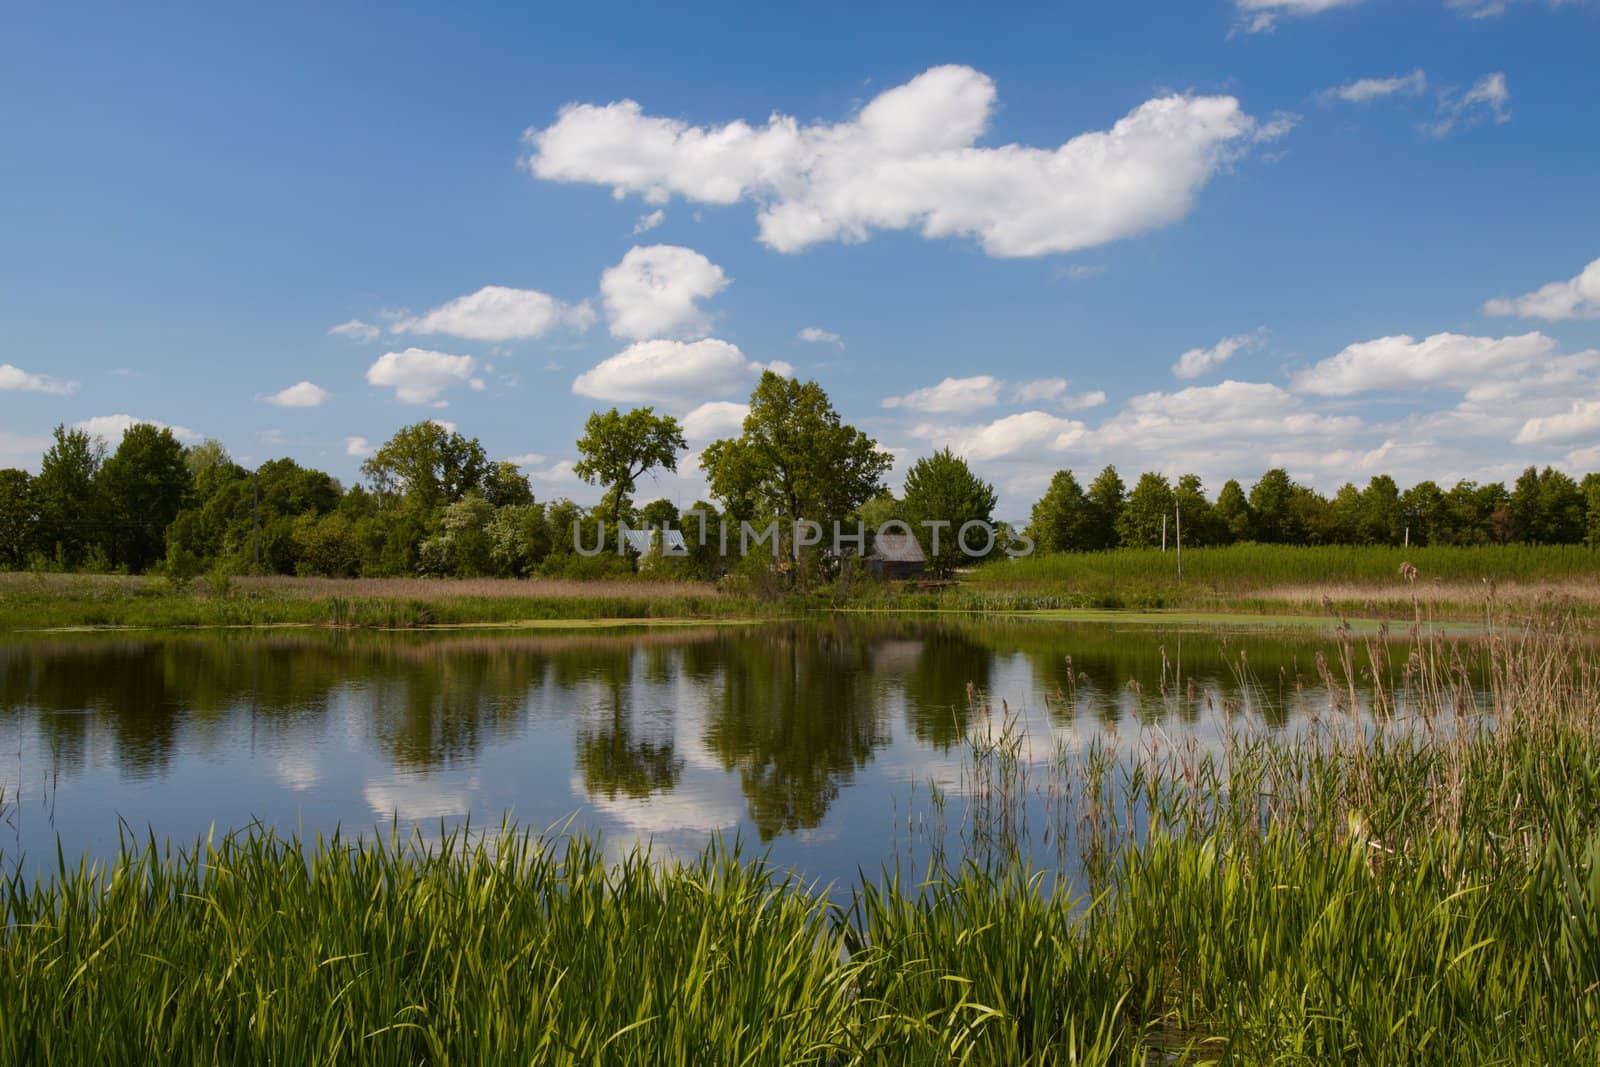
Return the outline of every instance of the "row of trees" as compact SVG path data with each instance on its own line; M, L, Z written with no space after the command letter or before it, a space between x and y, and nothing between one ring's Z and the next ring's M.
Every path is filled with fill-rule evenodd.
M883 488L892 457L863 432L843 422L820 386L767 372L756 386L739 435L710 443L700 460L712 498L682 513L668 500L636 505L637 483L656 470L674 471L687 444L677 421L648 407L594 413L584 426L575 473L604 491L600 505L585 508L569 500L537 501L527 477L512 463L490 461L480 442L429 420L403 428L362 464L364 482L347 489L329 475L282 458L246 470L215 440L186 448L166 428L136 424L112 451L82 430L58 427L36 474L0 469L0 567L143 571L160 566L177 575L218 567L233 572L357 576L599 576L630 572L639 566L671 568L687 576L716 578L740 562L724 551L719 531L702 543L700 530L776 523L783 556L800 556L799 580L840 566L824 549L794 553L794 523L874 529L898 519L918 533L936 575L972 561L956 540L964 523L993 523L996 491L948 449L916 461L898 499ZM1448 490L1426 480L1403 491L1386 475L1324 497L1275 468L1249 488L1230 480L1212 500L1197 477L1143 473L1130 489L1109 465L1084 488L1070 470L1059 471L1034 509L1026 534L1042 552L1156 546L1181 523L1185 546L1249 541L1283 544L1600 544L1600 474L1578 482L1554 469L1527 469L1511 487L1462 481ZM679 560L592 549L617 547L617 524L684 529L689 555ZM579 549L573 525L606 526ZM998 539L965 547L1004 550L1011 534L1000 526ZM752 572L772 570L771 555L745 565Z
M666 499L635 505L637 482L655 470L675 470L686 443L677 421L648 408L591 415L578 446L577 474L605 491L601 503L589 509L566 499L537 502L527 477L512 463L491 461L478 441L431 421L404 427L362 464L363 483L347 489L326 473L280 458L246 470L215 440L187 448L166 429L147 424L130 427L114 452L82 430L59 427L35 477L21 470L0 470L0 566L142 572L159 566L178 576L218 567L227 571L342 576L599 576L630 572L641 563L635 552L616 553L617 524L686 529L689 557L644 561L694 576L715 578L738 561L724 557L717 534L700 543L700 525L777 522L789 552L794 521L850 524L881 491L892 458L863 433L843 423L821 386L768 373L758 382L740 435L711 443L701 460L714 500L693 505L699 517L691 521ZM931 471L966 465L945 453L931 461L929 490L943 484ZM573 525L585 525L584 548L607 547L598 555L579 552ZM927 512L930 495L911 492L906 502Z
M1301 545L1376 545L1585 544L1600 547L1600 474L1588 474L1581 483L1554 468L1527 468L1509 489L1504 484L1461 481L1448 490L1426 480L1401 491L1392 476L1375 475L1363 489L1347 483L1330 498L1292 480L1284 469L1268 470L1247 492L1238 480L1227 480L1214 500L1207 498L1198 475L1183 475L1173 483L1161 474L1144 473L1129 491L1113 466L1107 466L1084 489L1070 470L1059 471L1033 509L1028 532L1042 551L1089 551L1120 547L1148 547L1162 544L1163 529L1174 542L1180 515L1185 546L1220 545L1244 541Z

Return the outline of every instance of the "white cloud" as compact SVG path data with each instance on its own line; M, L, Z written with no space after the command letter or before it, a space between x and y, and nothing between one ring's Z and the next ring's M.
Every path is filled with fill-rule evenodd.
M800 330L797 336L802 342L817 344L829 344L843 347L842 337L838 333L817 327L807 327Z
M377 339L382 333L381 328L358 319L352 319L330 328L328 332L331 335L344 337L359 343L369 343Z
M1168 458L1181 460L1187 447L1203 443L1241 444L1256 449L1252 442L1264 437L1278 443L1309 435L1345 435L1360 429L1361 421L1355 417L1326 415L1305 409L1303 402L1275 384L1227 380L1212 386L1192 386L1173 392L1154 392L1137 396L1096 432L1101 445L1134 447L1143 452L1176 452Z
M1518 444L1536 444L1571 441L1576 438L1593 437L1600 433L1600 400L1579 400L1573 402L1569 410L1560 413L1530 418L1512 440Z
M1207 348L1192 348L1182 353L1172 369L1175 376L1184 379L1196 378L1214 369L1232 358L1236 353L1257 348L1265 342L1268 331L1263 327L1252 333L1228 337Z
M1063 410L1082 410L1097 407L1104 404L1107 398L1105 393L1098 390L1076 395L1068 393L1070 383L1065 378L1054 377L1033 380L1016 385L1011 392L1011 399L1017 404L1029 404L1052 401Z
M152 419L140 418L125 414L115 414L93 417L76 423L75 428L85 431L93 438L100 438L113 448L118 444L128 429L137 424L147 424L172 431L173 436L183 441L199 441L203 436L191 429L177 425L171 425Z
M366 458L372 455L375 450L367 438L359 436L349 436L344 439L346 455L357 458Z
M657 339L637 342L580 375L572 384L574 394L615 402L656 402L666 398L699 399L709 396L725 396L748 391L763 368L789 375L793 369L780 361L764 365L747 359L735 344L711 338L690 342Z
M600 288L612 335L637 340L665 337L703 338L711 327L710 317L698 308L697 301L717 295L731 283L721 268L699 253L689 248L668 245L632 247L618 264L602 272Z
M1587 265L1579 275L1571 279L1549 283L1534 291L1514 299L1492 298L1483 306L1486 314L1498 316L1514 316L1555 321L1600 317L1600 258Z
M1478 19L1498 16L1504 14L1508 7L1519 0L1445 0L1445 6L1460 13L1467 18ZM1551 7L1578 6L1584 4L1587 0L1547 0L1547 6Z
M989 423L975 426L943 427L926 423L911 430L914 436L924 438L937 445L946 446L972 461L996 460L1039 449L1061 451L1083 440L1087 431L1082 423L1035 410L1006 416Z
M79 383L60 379L45 375L27 372L8 363L0 365L0 391L13 391L66 396L76 392Z
M1458 96L1449 91L1440 94L1439 117L1435 122L1421 125L1421 130L1430 137L1443 138L1459 128L1468 128L1490 117L1495 124L1502 124L1511 120L1508 83L1504 73L1497 72L1483 76L1464 94Z
M428 335L446 335L478 341L503 342L538 338L562 326L582 332L594 321L595 313L588 303L567 304L544 292L491 285L457 298L417 316L399 318L390 328L392 332Z
M545 463L548 459L544 455L536 453L528 453L509 457L507 461L520 468L528 468L537 467Z
M266 402L280 407L295 408L309 408L321 406L328 398L330 394L324 389L309 381L302 381L265 398Z
M441 403L440 395L451 386L468 384L475 375L476 363L472 356L450 354L408 347L405 351L384 353L366 372L366 381L373 385L394 388L397 401L408 404L424 404Z
M1346 396L1380 389L1430 388L1467 389L1486 378L1507 379L1523 374L1556 353L1557 342L1539 332L1496 339L1441 332L1418 342L1411 335L1397 335L1351 345L1293 377L1296 391L1329 396Z
M686 438L693 440L709 440L741 433L744 418L749 414L748 404L726 401L712 401L700 405L688 413L682 420L682 427Z
M10 467L36 472L43 452L51 446L52 442L48 437L31 437L0 428L0 468Z
M883 402L884 408L901 408L924 413L968 414L997 404L1004 383L1001 379L985 375L965 378L946 378L937 384L916 390L903 396L886 398Z
M1416 96L1426 91L1428 83L1426 73L1418 68L1408 75L1384 78L1364 78L1333 88L1328 89L1319 94L1319 99L1325 103L1340 101L1350 103L1367 103L1373 100L1397 94Z
M549 483L558 483L577 484L583 482L576 474L574 469L575 465L573 461L567 460L562 460L547 468L529 470L528 475L532 480Z
M1339 8L1354 6L1362 0L1234 0L1240 16L1241 28L1248 32L1260 32L1272 29L1280 16L1308 16Z
M617 197L635 193L658 205L676 196L705 204L756 203L761 241L780 252L796 252L822 241L865 241L874 230L916 230L928 238L972 236L993 256L1032 256L1092 247L1175 222L1189 212L1196 193L1256 135L1267 135L1232 97L1170 96L1149 100L1105 130L1080 134L1057 148L975 146L996 107L993 80L968 66L940 66L880 94L846 122L806 124L776 112L759 128L740 120L717 126L694 126L677 119L649 115L633 100L566 106L551 126L526 132L531 173L543 179L609 185Z
M663 210L658 209L639 216L632 232L635 236L657 228L663 223L665 215Z

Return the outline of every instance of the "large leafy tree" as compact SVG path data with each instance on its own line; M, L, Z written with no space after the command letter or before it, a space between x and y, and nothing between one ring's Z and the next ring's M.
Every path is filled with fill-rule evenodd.
M19 568L25 563L35 543L38 517L32 478L27 472L19 469L0 469L0 567Z
M104 443L80 429L69 430L58 424L53 433L53 443L43 455L39 472L33 486L39 517L37 543L42 550L66 566L75 566L83 561L90 546L97 543L103 531L104 517L98 496L97 477L105 456Z
M962 526L969 522L992 523L997 499L993 486L974 475L966 461L947 448L916 461L907 473L902 503L903 510L927 552L929 569L937 576L948 576L964 561L972 558L958 543ZM973 535L968 543L972 552L992 553L997 543L991 537ZM948 524L939 531L938 551L933 551L933 529L923 524L931 522Z
M1152 547L1162 545L1164 534L1170 538L1172 531L1167 527L1173 522L1175 499L1171 485L1164 476L1154 473L1143 473L1129 495L1116 524L1120 544L1126 547Z
M1294 505L1297 486L1291 479L1287 471L1280 467L1266 471L1250 490L1249 502L1254 518L1254 539L1266 543L1283 543L1299 541L1300 530Z
M878 493L893 458L863 432L842 422L823 389L814 381L802 383L767 370L753 393L741 436L712 442L700 460L713 494L723 502L731 520L744 520L771 516L789 523L802 519L816 522L828 530Z
M1243 488L1237 480L1230 479L1224 483L1213 509L1213 515L1219 529L1225 533L1226 540L1233 543L1253 539L1255 522L1252 510Z
M116 451L102 465L96 478L109 522L106 535L106 547L112 563L136 571L143 571L166 555L165 531L183 508L192 483L183 445L176 439L170 429L143 423L128 427Z
M1091 516L1089 530L1092 540L1087 547L1098 550L1114 547L1118 539L1118 525L1125 502L1125 486L1115 467L1108 464L1091 483L1086 494Z
M1577 483L1564 473L1547 466L1541 472L1530 466L1519 476L1511 493L1509 505L1516 538L1527 542L1543 544L1566 544L1582 542L1585 531L1585 495Z
M490 467L484 450L476 438L468 438L431 420L403 427L362 465L362 470L380 496L388 500L399 500L423 513L430 513L438 507L458 501L471 490L481 490Z
M678 455L687 445L677 420L670 416L658 416L650 406L622 413L617 408L591 414L586 423L584 435L576 444L581 458L574 468L576 474L591 484L600 484L606 488L605 507L613 525L620 521L631 504L631 497L639 478L655 468L676 472Z
M1045 493L1032 510L1028 532L1039 550L1059 552L1084 550L1093 547L1096 533L1092 530L1093 517L1086 496L1071 470L1061 470L1054 475Z

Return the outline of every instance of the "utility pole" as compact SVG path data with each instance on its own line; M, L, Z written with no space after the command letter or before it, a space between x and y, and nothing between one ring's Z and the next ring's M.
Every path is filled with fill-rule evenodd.
M258 471L252 471L253 536L253 550L255 571L259 574L261 561L260 550L259 495Z
M1176 501L1175 506L1175 525L1177 574L1178 580L1182 582L1181 539L1181 501Z
M1163 553L1167 550L1167 517L1163 512L1162 519L1161 549Z

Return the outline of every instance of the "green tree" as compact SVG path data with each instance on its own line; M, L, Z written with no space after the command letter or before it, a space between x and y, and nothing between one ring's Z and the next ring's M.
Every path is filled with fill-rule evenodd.
M1249 503L1255 520L1253 538L1264 543L1300 543L1302 531L1297 526L1293 507L1296 485L1282 467L1266 471L1250 490Z
M500 461L489 466L483 478L482 493L486 501L493 507L522 506L533 504L535 499L529 480L515 463Z
M1399 489L1393 478L1386 475L1374 475L1361 494L1361 517L1359 535L1363 544L1400 545L1404 538L1405 524Z
M116 451L102 464L96 479L109 521L104 544L113 564L141 572L167 555L165 536L168 527L183 508L192 483L183 448L170 429L142 423L128 427Z
M1221 489L1213 509L1214 518L1220 531L1225 531L1226 540L1230 542L1240 542L1254 539L1255 518L1243 487L1236 479L1228 479Z
M1585 499L1586 528L1585 533L1585 543L1594 548L1600 548L1600 473L1590 473L1585 476L1581 484Z
M991 538L992 531L971 534L967 542L971 552L964 551L959 541L962 528L968 522L992 524L997 498L993 486L974 475L966 461L948 449L941 449L931 456L921 458L912 465L905 479L902 508L927 555L929 570L938 577L946 577L981 549L984 559L997 548L998 542ZM938 533L938 550L933 550L934 530L925 523L945 523Z
M732 521L771 517L788 526L800 519L816 522L831 534L831 523L843 520L880 491L882 477L892 464L892 457L863 432L842 422L823 389L814 381L802 383L767 370L753 393L741 436L712 442L700 460L713 495L723 502Z
M1045 493L1032 509L1028 531L1038 550L1047 552L1080 551L1095 547L1099 536L1094 528L1095 516L1084 493L1071 470L1061 470L1054 475Z
M105 520L99 499L97 478L105 456L104 443L80 429L68 430L59 424L53 432L53 443L43 455L39 473L32 484L39 517L37 545L64 567L75 567L85 559L91 545L98 544Z
M1088 548L1097 550L1110 548L1116 545L1118 538L1119 522L1125 502L1125 485L1113 466L1107 465L1089 485L1086 496L1089 509L1089 520L1086 527L1089 538Z
M32 477L24 470L9 468L0 470L0 568L15 569L26 564L36 542L38 515Z
M1127 499L1118 517L1116 525L1119 543L1124 547L1153 547L1163 544L1165 530L1167 537L1171 536L1170 524L1174 513L1175 496L1167 479L1160 474L1147 472L1141 475Z
M1205 496L1202 480L1195 474L1185 474L1179 477L1173 491L1175 510L1180 512L1183 545L1196 547L1223 544L1230 539L1220 527L1215 515L1213 506Z
M1539 544L1573 544L1582 542L1585 534L1585 495L1573 478L1547 465L1541 472L1530 466L1519 477L1511 493L1509 505L1516 535L1519 540Z
M362 465L362 470L380 497L389 500L399 499L422 513L430 513L438 507L458 501L471 490L482 490L489 466L484 450L476 438L467 438L431 420L403 427Z
M1424 480L1409 488L1401 495L1400 502L1403 523L1402 542L1408 537L1411 544L1427 545L1448 543L1449 529L1447 498L1438 485L1430 480Z
M589 483L606 486L605 506L613 527L623 519L639 477L656 468L676 472L678 455L687 445L677 420L670 416L656 416L652 407L644 407L622 414L616 408L591 414L586 422L584 436L576 442L581 459L574 467L575 473Z

